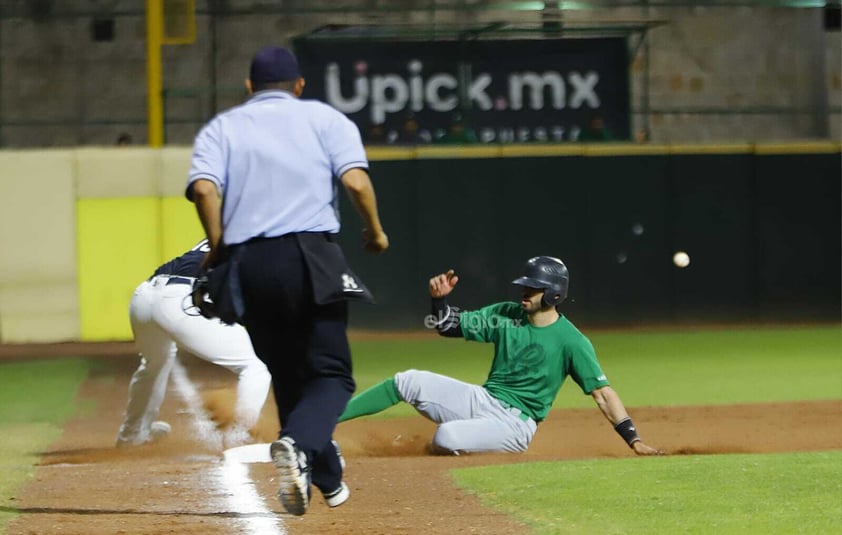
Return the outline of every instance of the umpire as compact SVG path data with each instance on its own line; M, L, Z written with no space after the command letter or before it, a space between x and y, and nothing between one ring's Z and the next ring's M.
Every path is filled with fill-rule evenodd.
M256 353L271 372L281 431L270 452L279 471L279 497L286 511L297 516L306 513L310 500L310 484L316 485L331 508L344 503L350 494L342 479L343 461L332 436L336 422L354 390L350 349L346 334L348 312L347 299L368 292L353 275L333 237L339 230L337 187L340 180L364 222L363 245L375 254L386 250L390 244L379 219L375 194L369 177L367 159L357 127L347 117L322 102L299 99L305 84L294 55L286 48L266 46L254 55L246 84L250 97L241 105L221 113L204 126L195 139L186 195L194 204L211 245L204 267L227 266L230 293L242 312L237 315L249 334Z

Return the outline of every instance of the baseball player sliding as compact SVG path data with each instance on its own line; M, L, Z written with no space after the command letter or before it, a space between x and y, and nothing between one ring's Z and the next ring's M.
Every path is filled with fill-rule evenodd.
M565 378L569 375L594 401L617 432L638 455L654 455L662 453L643 442L616 392L612 389L598 362L591 342L566 318L556 308L567 296L570 275L563 262L554 257L540 256L527 261L522 276L512 282L523 289L520 303L504 302L490 305L475 311L463 311L448 304L446 299L459 280L453 270L431 278L429 283L433 312L429 322L441 335L494 344L494 354L488 378L482 386L466 383L428 371L410 370L401 372L351 399L339 422L381 411L401 401L412 404L418 412L439 424L432 441L432 452L452 454L476 452L522 452L527 449L540 422L545 419Z
M117 446L134 445L146 443L170 432L170 425L156 419L165 396L170 373L177 356L185 351L211 363L224 367L238 375L237 391L234 420L224 432L223 441L225 448L248 443L251 438L249 431L257 423L271 383L271 377L265 365L255 355L247 332L241 325L225 325L217 319L206 319L192 306L192 283L200 272L200 265L209 248L206 240L202 240L191 250L159 267L149 279L137 286L130 303L130 319L136 346L141 356L141 362L131 379L125 416L117 437Z

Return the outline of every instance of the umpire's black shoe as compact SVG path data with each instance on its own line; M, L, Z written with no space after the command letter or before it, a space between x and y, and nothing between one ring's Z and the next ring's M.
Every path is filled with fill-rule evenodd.
M310 482L311 470L305 454L297 447L293 439L289 437L283 437L270 445L270 453L274 464L279 471L280 484L278 493L280 501L288 513L295 515L303 515L309 506L310 496Z

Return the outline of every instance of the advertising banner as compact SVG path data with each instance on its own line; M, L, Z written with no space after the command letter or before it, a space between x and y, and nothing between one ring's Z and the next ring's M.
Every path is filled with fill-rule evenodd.
M622 38L438 41L403 41L303 39L294 40L293 47L299 58L306 83L303 97L321 100L340 110L358 124L366 142L395 143L477 142L482 143L549 142L629 138L629 79L626 40Z

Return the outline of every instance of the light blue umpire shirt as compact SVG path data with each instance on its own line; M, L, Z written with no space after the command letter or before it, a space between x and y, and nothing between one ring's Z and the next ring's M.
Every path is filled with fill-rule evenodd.
M187 190L194 181L204 178L213 181L222 195L223 242L228 245L239 244L256 237L275 237L294 232L338 232L340 227L338 208L338 177L353 168L369 168L358 127L344 115L327 104L313 100L301 100L282 90L259 91L243 104L219 114L203 127L195 139Z

